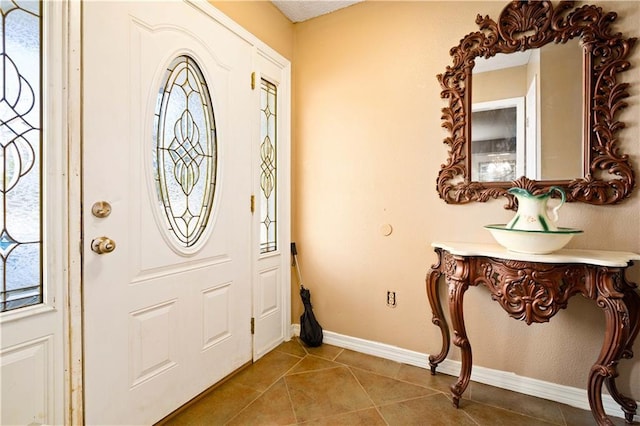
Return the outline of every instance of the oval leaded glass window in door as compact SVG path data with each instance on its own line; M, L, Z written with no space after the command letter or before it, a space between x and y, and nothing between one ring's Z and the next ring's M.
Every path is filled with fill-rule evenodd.
M168 68L158 98L155 116L154 149L154 170L156 187L168 230L180 248L189 249L195 246L206 229L213 205L216 180L217 158L217 147L215 123L211 99L206 81L201 70L193 58L184 55L176 58Z

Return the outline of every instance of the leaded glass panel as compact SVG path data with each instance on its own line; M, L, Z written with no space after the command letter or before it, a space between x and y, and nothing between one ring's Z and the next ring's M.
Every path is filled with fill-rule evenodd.
M193 247L205 231L213 205L216 181L217 157L217 144L214 114L208 86L201 70L193 58L183 55L175 59L167 69L163 85L159 91L154 124L153 157L154 174L159 201L170 232L179 246L185 248Z
M260 195L260 253L267 253L277 250L277 86L262 78L261 85L261 108L260 161L260 184L261 188Z
M2 229L0 233L0 250L2 285L0 292L0 312L42 303L43 297L42 249L43 245L41 220L42 216L42 193L41 189L42 171L42 66L42 20L41 3L37 1L0 2L2 45L0 55L2 61L0 97L0 168L2 176L0 187L0 216L2 220Z

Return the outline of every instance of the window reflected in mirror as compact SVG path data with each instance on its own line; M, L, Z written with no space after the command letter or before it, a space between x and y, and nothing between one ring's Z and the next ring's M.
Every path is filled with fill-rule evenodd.
M471 176L473 181L484 182L510 182L525 174L524 119L524 98L514 98L474 104L472 110Z

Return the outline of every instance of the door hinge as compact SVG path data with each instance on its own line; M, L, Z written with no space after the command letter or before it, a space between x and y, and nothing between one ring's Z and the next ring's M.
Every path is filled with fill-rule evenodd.
M255 90L256 78L256 74L257 73L253 72L251 74L251 89L254 90Z
M255 195L251 195L250 200L250 208L252 215L255 211Z
M253 316L251 319L251 334L254 335L255 333L255 319Z

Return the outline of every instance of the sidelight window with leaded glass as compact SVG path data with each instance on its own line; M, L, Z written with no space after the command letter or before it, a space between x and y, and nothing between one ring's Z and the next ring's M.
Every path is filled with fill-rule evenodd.
M2 220L2 229L0 233L0 263L2 282L0 290L0 313L41 303L43 299L43 283L42 260L43 256L42 219L42 144L43 137L42 110L42 6L39 1L2 1L0 5L2 24L0 111L0 164L2 176L0 195L0 216Z
M276 252L278 243L277 238L277 87L269 81L262 79L261 84L261 122L260 145L260 232L260 253Z
M181 249L190 249L196 245L206 229L213 206L216 183L217 157L217 139L213 107L209 87L199 66L193 58L185 54L176 58L167 69L163 83L159 91L155 116L153 146L153 159L154 177L160 206L166 219L167 229Z

